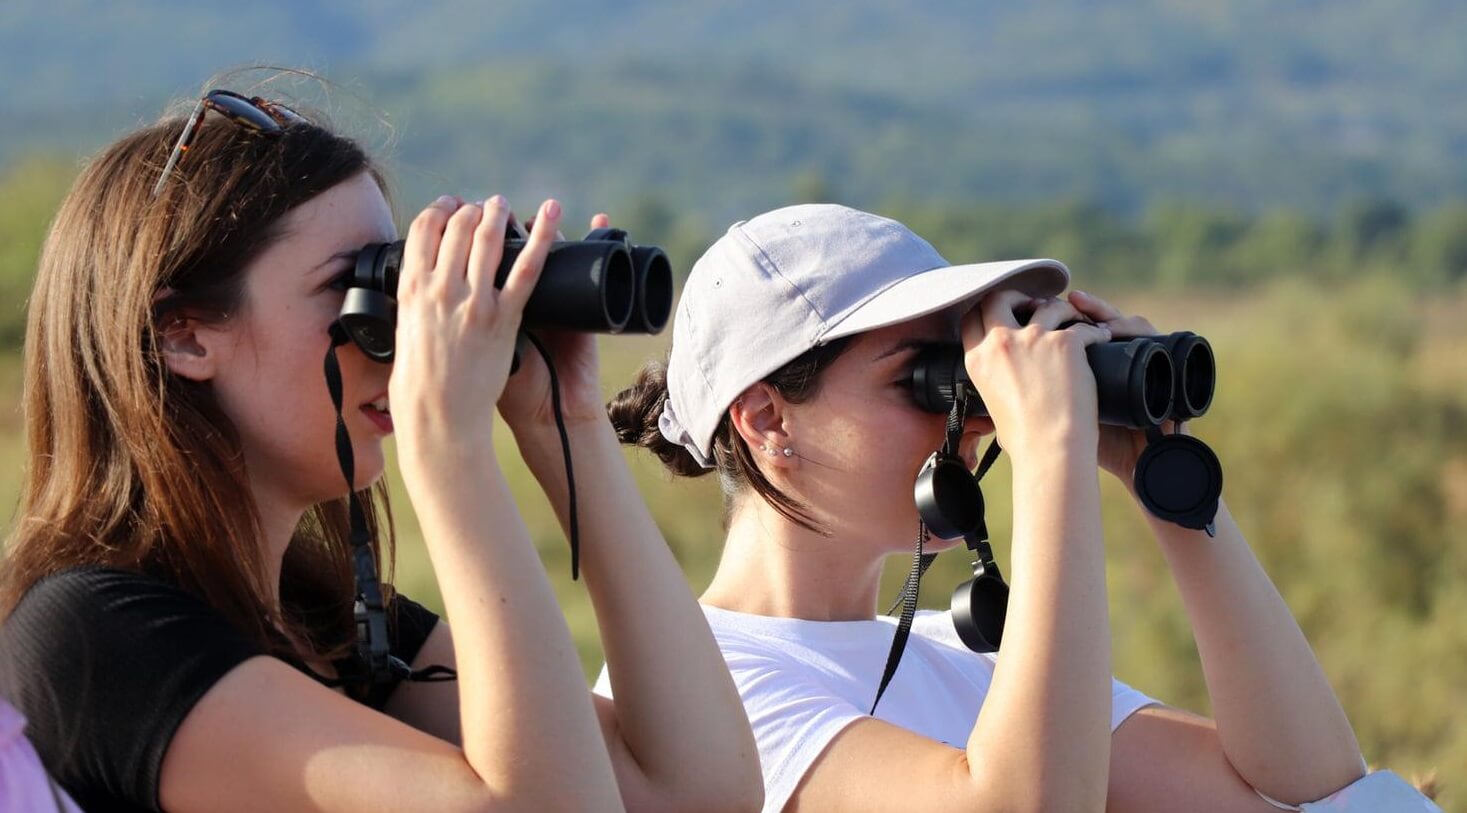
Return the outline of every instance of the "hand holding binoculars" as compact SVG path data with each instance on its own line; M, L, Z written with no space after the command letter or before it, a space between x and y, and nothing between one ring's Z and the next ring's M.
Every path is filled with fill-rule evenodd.
M538 282L523 312L523 328L547 328L609 334L628 333L655 334L662 331L672 311L673 277L670 263L660 247L633 245L624 229L604 228L594 230L583 240L553 242ZM401 268L405 241L366 245L358 254L338 321L350 339L369 357L383 363L393 360L397 286ZM503 253L494 281L500 288L527 241L507 230Z
M1148 511L1159 518L1212 535L1222 487L1222 469L1216 455L1201 440L1179 433L1164 435L1160 427L1166 419L1178 423L1206 414L1214 395L1216 364L1209 342L1188 331L1161 336L1120 339L1086 348L1088 363L1095 377L1100 423L1145 431L1149 442L1137 461L1132 481L1137 495ZM986 415L981 398L965 368L963 347L939 343L921 351L915 361L911 393L921 409L949 416L947 442L920 470L915 488L916 503L926 528L942 538L962 538L978 558L973 564L974 578L957 586L950 602L957 634L969 648L979 652L997 651L1001 641L1009 589L994 560L988 543L983 496L977 482L998 455L996 440L973 475L955 453L963 420L970 415Z
M1198 439L1182 434L1163 435L1160 424L1169 419L1177 423L1202 416L1209 408L1215 391L1216 361L1207 339L1188 331L1159 336L1119 339L1086 347L1087 359L1095 377L1100 423L1147 431L1149 441L1137 464L1132 483L1147 510L1159 517L1193 529L1207 529L1214 518L1222 485L1222 469L1214 453ZM913 371L913 397L923 410L947 414L960 388L966 399L966 415L987 415L980 396L968 375L961 345L933 345L918 354Z

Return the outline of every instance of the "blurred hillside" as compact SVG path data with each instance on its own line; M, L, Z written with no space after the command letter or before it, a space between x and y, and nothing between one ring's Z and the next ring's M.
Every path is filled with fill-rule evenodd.
M1170 0L1066 0L1043 4L932 2L895 5L867 0L836 4L794 0L522 4L429 0L406 7L384 2L258 0L247 7L221 0L191 3L10 0L0 6L0 110L7 118L0 160L40 146L87 150L127 127L156 117L167 98L195 96L207 77L225 66L263 61L314 68L345 86L325 105L368 120L382 112L391 123L366 139L391 142L411 201L446 188L616 203L632 189L663 195L718 224L784 200L792 173L816 173L841 200L869 206L891 197L1008 203L1077 198L1133 213L1164 200L1185 199L1254 210L1286 205L1320 216L1353 199L1393 199L1415 208L1467 196L1467 53L1460 47L1467 7L1449 0L1180 3Z

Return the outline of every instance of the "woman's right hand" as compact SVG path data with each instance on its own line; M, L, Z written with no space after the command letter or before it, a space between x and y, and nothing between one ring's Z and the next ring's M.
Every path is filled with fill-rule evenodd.
M1099 429L1096 384L1084 348L1111 340L1109 328L1081 322L1059 331L1059 324L1085 318L1068 301L1057 299L1036 300L1014 289L990 293L962 318L962 335L966 368L993 421L1003 448L1017 457L1031 451L1087 450L1093 454L1097 446ZM1022 327L1018 314L1033 306L1033 313Z
M507 380L524 307L537 281L559 224L561 209L554 199L541 205L530 236L501 289L494 287L495 277L502 256L505 228L511 213L503 197L495 196L481 207L444 196L423 210L409 228L397 294L396 360L389 387L391 410L404 452L436 456L454 451L483 452L490 448L494 409Z

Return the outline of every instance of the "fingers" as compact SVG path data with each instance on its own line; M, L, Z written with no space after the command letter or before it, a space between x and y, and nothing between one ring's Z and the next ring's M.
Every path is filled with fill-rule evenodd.
M1066 328L1065 332L1073 334L1079 338L1083 346L1106 343L1112 339L1112 330L1105 326L1086 323L1078 323Z
M1031 298L1022 292L1015 290L1003 290L988 295L982 299L976 309L980 316L984 332L1000 327L1015 329L1020 327L1015 309L1030 302Z
M1069 295L1069 302L1083 314L1097 322L1108 325L1116 337L1123 338L1157 335L1158 331L1148 320L1140 316L1126 316L1116 307L1098 297L1081 291L1072 291Z
M609 228L611 224L611 220L608 214L604 213L598 213L591 218L590 229L593 230L603 228Z
M1046 330L1055 330L1063 323L1076 320L1083 320L1083 314L1066 300L1050 298L1038 300L1039 304L1030 317L1027 324Z
M1120 310L1107 302L1093 295L1079 290L1068 293L1068 301L1081 312L1097 322L1102 322L1120 318L1123 316Z
M439 198L423 210L411 224L404 248L404 260L399 279L398 292L399 299L420 287L434 268L445 228L451 216L458 207L456 200L451 196L446 195Z
M493 286L503 255L505 228L513 216L503 196L497 195L486 202L482 217L474 232L472 246L467 263L466 278L471 290L482 291Z
M552 199L543 203L535 219L530 236L504 283L501 295L501 301L516 312L522 310L534 289L552 244L560 222L561 208L558 202Z
M561 231L557 230L554 237L556 241L565 241L565 236ZM529 234L522 229L521 228L518 235L519 239L527 239ZM528 228L533 229L535 218L531 218L526 224Z
M451 216L445 231L434 268L435 281L438 285L451 287L465 281L468 260L476 230L482 220L483 210L479 205L470 203L462 206Z

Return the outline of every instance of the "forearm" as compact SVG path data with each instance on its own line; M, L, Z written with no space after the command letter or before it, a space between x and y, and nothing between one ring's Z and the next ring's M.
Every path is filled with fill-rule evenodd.
M693 792L712 798L737 798L761 783L756 748L739 696L701 610L641 496L610 425L604 419L568 428L576 483L582 570L595 610L612 684L621 735L647 776L661 788L676 788L693 780L701 784ZM516 433L522 454L546 493L564 529L569 529L569 496L560 437L553 431ZM718 771L706 771L707 765L720 765Z
M1104 804L1109 764L1111 687L1110 635L1104 577L1098 478L1093 465L1059 454L1014 462L1014 533L1012 549L1012 582L1003 641L993 682L968 745L969 761L995 778L1024 785L1015 792L1030 793L1065 788L1068 795L1042 798L1044 809L1102 809Z
M463 747L468 762L491 784L516 790L530 783L555 791L549 797L567 809L617 809L620 805L615 778L583 680L570 634L495 457L487 443L481 451L425 461L410 453L404 454L404 476L424 535L447 612L453 624Z
M1351 726L1291 612L1257 560L1225 505L1219 506L1215 538L1146 515L1172 571L1191 622L1222 746L1230 763L1249 784L1271 797L1294 803L1322 798L1362 775L1362 759Z

